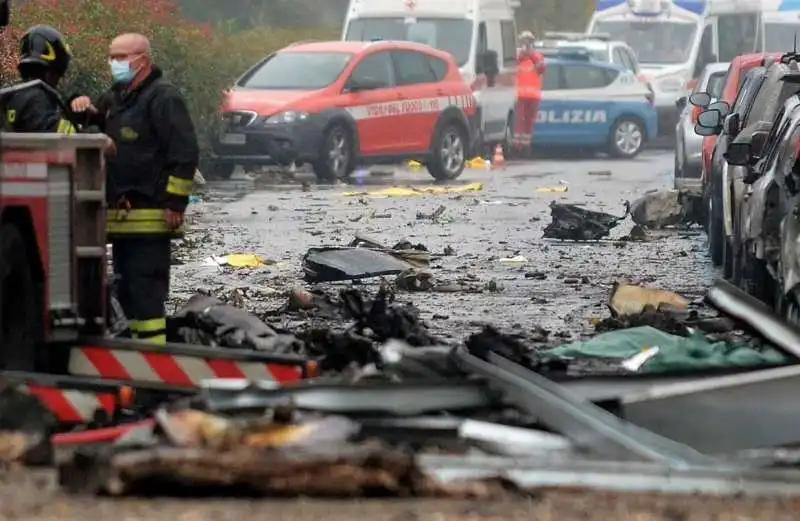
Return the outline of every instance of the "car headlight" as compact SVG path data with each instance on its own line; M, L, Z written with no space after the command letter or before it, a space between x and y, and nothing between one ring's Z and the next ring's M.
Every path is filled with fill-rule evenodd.
M293 111L285 111L269 117L266 121L267 124L280 124L293 123L304 120L308 118L309 114L305 112Z
M683 90L685 84L680 79L676 78L667 78L662 80L657 83L659 90L666 92L677 92Z

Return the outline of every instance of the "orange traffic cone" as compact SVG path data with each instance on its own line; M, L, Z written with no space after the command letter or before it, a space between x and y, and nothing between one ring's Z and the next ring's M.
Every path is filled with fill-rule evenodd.
M497 144L495 148L494 155L493 154L492 164L493 168L505 168L505 160L503 150L501 145Z

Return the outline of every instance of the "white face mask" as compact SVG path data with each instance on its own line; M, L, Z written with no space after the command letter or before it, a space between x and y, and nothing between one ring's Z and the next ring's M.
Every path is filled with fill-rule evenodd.
M126 85L132 81L138 71L133 69L131 65L131 60L121 60L111 59L109 63L114 83ZM132 59L134 59L138 59L138 55Z

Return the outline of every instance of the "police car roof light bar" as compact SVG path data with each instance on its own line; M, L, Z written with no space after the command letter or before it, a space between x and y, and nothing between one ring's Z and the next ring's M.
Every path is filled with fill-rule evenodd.
M612 36L608 33L588 33L566 32L548 31L544 33L544 39L576 41L585 40L590 40L609 41Z

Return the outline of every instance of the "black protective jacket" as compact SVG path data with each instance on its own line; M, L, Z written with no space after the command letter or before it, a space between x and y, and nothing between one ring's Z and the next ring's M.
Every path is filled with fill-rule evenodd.
M88 117L87 124L97 127L115 141L117 153L107 158L107 200L111 207L117 207L122 199L130 204L132 208L167 209L183 212L187 205L199 159L199 147L193 123L182 95L177 88L163 80L160 69L155 69L142 83L129 92L114 88L95 103L99 113Z
M26 82L3 89L2 101L4 121L4 127L12 132L56 132L64 134L72 134L76 132L76 126L70 122L75 117L63 108L68 106L54 89L47 87L42 81L35 81Z

